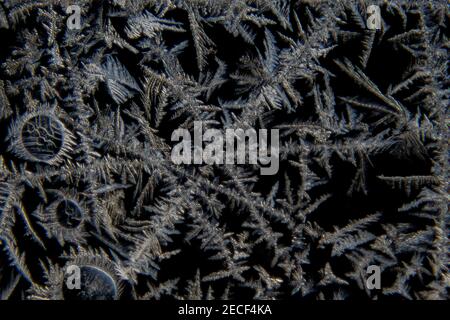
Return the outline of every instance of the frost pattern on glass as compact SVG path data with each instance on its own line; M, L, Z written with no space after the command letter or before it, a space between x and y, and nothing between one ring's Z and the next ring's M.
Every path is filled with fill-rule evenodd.
M0 271L0 299L230 299L448 299L448 239L447 184L448 30L449 9L446 1L348 1L274 0L184 1L172 0L38 1L0 0ZM276 173L261 176L262 163L254 160L236 164L172 162L172 134L176 129L193 138L195 121L225 137L226 130L277 130L280 142ZM81 288L73 291L66 286L68 265L81 269Z

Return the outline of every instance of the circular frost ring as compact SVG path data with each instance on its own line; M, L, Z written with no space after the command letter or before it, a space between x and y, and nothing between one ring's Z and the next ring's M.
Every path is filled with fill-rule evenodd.
M39 114L41 115L36 115L28 119L23 123L20 134L21 134L21 142L24 149L27 152L33 157L41 161L48 161L56 157L63 147L64 139L64 127L59 121L50 116Z
M78 204L78 203L72 200L63 200L56 206L56 216L58 221L63 227L71 229L78 227L81 223L83 219L84 215L83 211Z
M80 266L80 289L68 289L64 284L63 289L63 294L65 299L72 300L114 300L119 292L115 280L106 271L94 266Z

